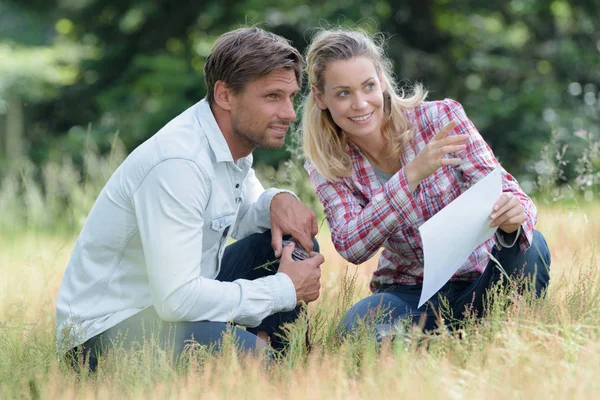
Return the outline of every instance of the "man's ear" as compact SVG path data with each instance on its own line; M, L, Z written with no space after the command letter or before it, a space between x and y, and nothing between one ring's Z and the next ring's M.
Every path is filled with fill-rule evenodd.
M315 98L318 107L322 110L326 110L327 108L322 98L322 94L321 93L315 85L311 85L311 90Z
M225 110L232 110L232 95L231 91L227 86L225 82L219 80L215 83L214 88L214 100L217 105L221 108Z

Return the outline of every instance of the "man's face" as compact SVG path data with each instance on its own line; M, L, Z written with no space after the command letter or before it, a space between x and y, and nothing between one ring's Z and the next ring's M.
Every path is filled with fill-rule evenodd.
M299 89L294 71L287 68L281 68L260 79L250 82L241 93L232 96L231 120L234 138L238 144L251 150L256 147L271 148L279 148L283 146L285 140L285 136L290 124L297 117L292 104Z

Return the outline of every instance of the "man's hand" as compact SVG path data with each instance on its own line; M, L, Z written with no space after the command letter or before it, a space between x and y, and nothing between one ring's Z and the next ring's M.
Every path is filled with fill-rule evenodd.
M504 192L494 206L492 214L490 216L491 221L490 227L498 226L499 228L506 233L511 233L515 231L525 222L526 218L524 208L521 204L518 198L514 196L512 192Z
M315 212L294 197L288 193L283 192L278 194L273 197L270 207L271 225L272 245L276 257L280 257L282 248L282 236L290 234L306 251L311 252L313 248L313 243L312 238L317 234L318 230L316 216Z
M319 297L320 289L320 281L321 271L320 266L324 261L324 257L319 253L311 252L311 258L301 261L294 261L291 257L293 250L295 246L293 244L284 247L282 251L278 272L282 272L288 275L292 281L296 291L297 305L304 303L308 303L315 300Z

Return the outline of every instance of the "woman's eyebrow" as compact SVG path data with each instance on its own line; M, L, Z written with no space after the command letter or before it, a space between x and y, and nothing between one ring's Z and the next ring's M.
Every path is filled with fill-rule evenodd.
M349 86L339 85L334 87L331 89L336 89L341 88L346 89L351 87ZM372 77L370 77L361 83L361 86L368 82L370 80L375 79Z

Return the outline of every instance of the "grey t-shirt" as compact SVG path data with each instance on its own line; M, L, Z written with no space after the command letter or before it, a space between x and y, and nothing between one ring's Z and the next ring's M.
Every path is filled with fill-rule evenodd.
M377 177L382 185L386 183L393 175L386 172L373 167L374 172Z

